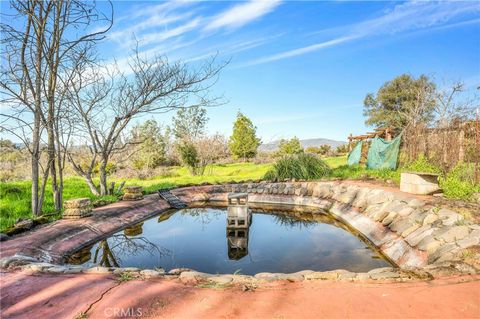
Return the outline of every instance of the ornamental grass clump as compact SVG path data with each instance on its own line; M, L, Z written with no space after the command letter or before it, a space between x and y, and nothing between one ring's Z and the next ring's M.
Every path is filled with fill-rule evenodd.
M274 163L272 168L265 174L264 179L271 181L281 181L287 179L310 180L320 179L321 178L330 175L330 168L325 162L314 155L302 153L301 154L289 155L283 157Z

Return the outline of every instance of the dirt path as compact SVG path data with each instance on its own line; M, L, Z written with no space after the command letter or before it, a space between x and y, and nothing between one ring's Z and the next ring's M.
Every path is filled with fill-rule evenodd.
M77 275L31 275L20 272L1 272L1 318L117 318L121 317L162 318L342 318L480 318L480 277L467 277L443 279L426 282L400 283L359 283L324 281L298 282L299 283L281 282L265 284L252 291L242 291L241 287L223 289L201 288L185 285L176 280L155 279L143 280L134 280L118 283L112 275L81 274ZM86 317L78 316L86 311Z

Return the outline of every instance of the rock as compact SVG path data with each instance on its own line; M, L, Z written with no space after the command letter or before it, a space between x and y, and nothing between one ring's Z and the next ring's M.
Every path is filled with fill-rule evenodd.
M15 255L8 257L2 258L0 262L0 268L7 268L13 266L21 266L32 263L36 263L39 261L38 260L32 257L19 254L15 254Z
M438 213L438 215L444 225L451 226L458 222L463 220L464 218L463 216L455 212L448 209L442 208Z
M425 205L425 202L416 198L414 198L412 199L407 201L408 206L415 208L417 208L421 207Z
M428 262L431 263L432 263L447 253L449 253L456 249L457 250L461 249L455 244L453 243L449 243L440 246L431 254L429 254L428 258Z
M225 285L231 283L233 280L233 278L229 276L221 275L219 276L213 276L208 278L208 281L211 282L221 285Z
M277 280L286 280L292 282L299 281L303 281L304 279L304 275L299 273L293 273L289 274L278 274L277 278L279 279Z
M385 226L389 226L397 216L397 213L393 212L390 212L382 221L382 225Z
M387 217L389 213L386 211L382 210L378 210L375 214L374 213L372 218L376 221L381 221L383 220Z
M63 220L64 219L79 219L87 217L92 215L92 211L91 207L85 207L83 208L71 208L65 209L65 210L62 215Z
M406 237L412 233L420 227L418 224L414 223L412 223L410 227L408 227L401 232L401 236L404 237Z
M383 272L379 273L369 274L370 278L374 280L380 280L391 279L400 278L401 276L398 272L390 271L386 271L388 272Z
M183 271L179 276L179 280L183 282L184 283L195 283L199 281L205 280L214 275L193 271Z
M390 272L395 270L395 268L391 267L380 267L382 268L377 268L373 269L368 272L369 276L371 274L375 274L385 272Z
M357 273L355 279L356 280L361 281L365 280L369 280L370 279L370 275L367 273Z
M95 274L106 274L111 272L111 270L109 267L105 267L98 266L94 267L88 268L83 271L84 273Z
M304 278L306 280L334 280L338 279L339 274L335 271L326 271L324 272L313 272L305 275Z
M417 246L418 249L426 251L429 253L438 248L441 244L441 242L437 240L432 236L434 235L428 235L419 242Z
M150 269L140 270L140 275L144 277L145 278L157 278L162 276L164 274L154 270Z
M254 275L254 278L261 281L265 281L269 282L272 281L279 280L279 274L273 273L264 272L262 273L258 273Z
M417 229L406 237L405 239L409 245L413 247L417 245L421 240L427 236L432 234L436 229L437 228L431 228L431 226L429 225L424 225Z
M0 242L2 242L8 240L10 237L7 235L3 233L0 233Z
M341 280L353 280L355 279L357 274L353 272L343 272L345 273L340 273L338 279Z
M472 236L472 234L470 234L470 235L462 239L457 241L456 244L461 248L467 248L471 246L478 245L480 242L480 238L476 236Z
M314 187L312 196L315 197L324 198L328 198L331 196L331 192L330 185L328 184L323 183L319 183Z
M193 271L191 269L187 268L176 268L171 270L167 273L170 275L179 275L183 272L189 271Z
M416 224L410 220L406 218L401 219L401 218L392 222L389 226L390 229L396 232L401 234L403 231L409 228L413 225Z
M123 268L119 268L113 269L113 274L117 275L121 275L119 274L130 272L130 273L135 272L139 272L140 270L139 268L133 267L127 267Z
M385 207L385 211L390 212L394 212L402 216L406 216L407 215L414 210L406 204L402 202L398 201L394 201L390 203ZM407 214L404 212L408 212L408 214Z
M308 193L308 189L304 187L303 187L301 188L300 189L300 196L306 196Z
M57 266L49 263L31 263L22 267L22 269L31 271L36 272L40 272L52 267L53 267Z
M435 214L433 213L427 213L427 214L423 220L422 224L425 225L431 224L440 218Z
M67 268L64 273L67 274L75 274L82 273L84 270L84 268L80 266L74 267L75 266L71 266L67 267Z
M438 240L443 240L443 241L448 243L465 238L469 234L469 230L468 226L456 226L451 228L447 229L447 231L442 234L435 237Z
M33 220L29 219L25 219L27 220L22 220L12 226L5 231L6 235L10 236L18 234L29 230L32 228L33 228L34 224Z
M56 266L48 268L45 270L49 273L54 273L56 274L61 273L65 273L68 268L63 266Z
M76 208L82 208L87 207L91 205L91 202L89 198L79 198L77 199L73 199L64 201L64 205L65 209Z
M381 204L390 201L392 197L391 194L386 192L382 190L373 190L366 198L369 205L374 204Z
M334 196L334 199L342 203L351 205L356 198L357 192L356 190L350 190L348 191L343 193L336 196Z
M141 193L143 190L144 189L140 186L127 186L125 187L124 188L124 193L127 194L132 194Z
M450 276L460 275L462 273L461 272L453 267L439 266L435 265L428 266L424 269L429 273L435 278Z

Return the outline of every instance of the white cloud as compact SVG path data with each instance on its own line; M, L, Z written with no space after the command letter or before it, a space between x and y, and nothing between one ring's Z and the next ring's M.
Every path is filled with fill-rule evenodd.
M357 39L380 35L393 34L431 29L438 29L439 26L445 27L462 26L466 23L457 23L447 24L452 20L459 17L471 14L478 14L480 11L480 4L477 2L460 3L454 2L409 2L397 5L382 16L347 26L343 26L337 29L344 31L344 35L334 39L286 51L263 57L244 63L239 67L261 64L301 55L334 46ZM472 21L477 22L477 19L468 21Z
M214 30L224 28L238 28L271 12L280 4L280 0L252 0L246 3L239 4L221 13L212 19L212 20L205 28L206 31Z
M305 54L311 52L325 48L333 46L358 38L358 36L348 36L339 38L332 40L323 42L308 46L275 54L257 59L248 62L240 65L239 67L247 66L265 63L279 60L287 58Z

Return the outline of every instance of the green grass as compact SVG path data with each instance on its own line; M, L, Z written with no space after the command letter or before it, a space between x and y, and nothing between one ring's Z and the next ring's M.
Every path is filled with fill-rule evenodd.
M328 157L322 159L333 169L337 168L344 165L347 165L347 155L342 155L344 156Z
M190 184L213 183L220 183L232 181L255 180L262 178L270 166L270 164L236 163L237 164L215 165L211 165L207 167L203 176L192 176L184 167L174 167L168 177L156 177L142 180L138 179L126 179L126 185L142 185L147 193L152 193L159 189ZM18 218L32 218L30 206L31 204L31 181L16 182L0 183L0 232L14 224ZM101 201L108 203L118 200L116 196L109 196L97 197L91 194L87 185L81 178L75 177L67 177L64 183L64 200L85 197L91 198L94 203ZM54 212L53 200L50 187L47 187L43 210L44 214L50 214ZM124 179L110 179L119 183ZM51 219L55 219L61 216L51 216Z
M163 176L159 176L146 179L109 179L118 183L125 181L127 185L139 185L144 187L145 192L152 193L159 189L186 185L208 183L220 183L250 180L260 180L272 166L272 164L237 163L223 165L219 164L207 166L203 176L192 176L185 167L173 167ZM32 218L30 211L31 181L16 182L0 183L0 232L13 225L17 218ZM337 157L323 158L324 162L332 168L328 178L355 179L375 178L381 180L391 180L399 184L401 171L437 171L436 167L423 160L416 161L408 166L395 171L389 170L372 170L359 166L346 166L346 156ZM443 189L446 197L451 198L469 199L474 192L480 192L480 185L476 185L465 176L471 176L472 165L461 164L450 173L440 178L440 185ZM116 196L97 197L92 195L87 185L80 177L69 177L65 179L64 200L85 197L91 198L94 203L106 203L116 201ZM47 187L43 211L46 215L54 212L51 190ZM51 215L51 219L57 219L60 215Z

